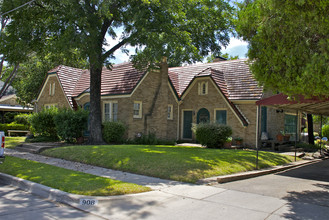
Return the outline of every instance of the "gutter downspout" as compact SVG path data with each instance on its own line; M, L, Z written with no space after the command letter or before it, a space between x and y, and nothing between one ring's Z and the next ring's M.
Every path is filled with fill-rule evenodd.
M297 152L297 139L298 131L299 117L299 113L297 109L296 114L296 123L295 138L295 160L296 162Z
M180 107L181 103L182 102L178 101L178 105L177 114L178 118L177 116L177 125L176 140L178 141L180 138L180 128L179 130L180 126Z

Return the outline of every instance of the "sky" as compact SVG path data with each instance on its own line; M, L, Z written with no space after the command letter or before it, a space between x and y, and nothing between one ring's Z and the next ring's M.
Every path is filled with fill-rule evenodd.
M246 56L248 49L248 43L239 39L232 37L230 40L230 44L225 48L221 49L223 54L227 53L232 56L239 56L239 58L246 58ZM128 61L129 61L129 56L124 53L119 49L114 54L114 55L116 58L110 61L116 64L122 63ZM129 54L132 55L134 54L134 48L129 46L128 45L126 49L130 50ZM107 39L109 44L110 45L114 45L114 44L116 41L115 40Z

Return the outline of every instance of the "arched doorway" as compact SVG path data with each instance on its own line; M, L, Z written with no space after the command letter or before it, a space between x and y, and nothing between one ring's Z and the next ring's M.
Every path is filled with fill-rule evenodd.
M205 108L202 108L198 111L197 116L197 121L198 125L200 123L206 123L210 122L210 115L209 111Z

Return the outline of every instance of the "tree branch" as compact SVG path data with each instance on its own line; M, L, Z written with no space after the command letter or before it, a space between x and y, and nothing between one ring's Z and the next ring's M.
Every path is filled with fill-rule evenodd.
M104 60L112 54L118 49L127 43L131 37L131 36L129 37L124 39L109 50L105 52L102 56L103 61Z
M12 72L8 78L6 80L3 86L0 91L0 99L1 99L6 91L10 85L13 79L14 78L15 78L17 72L19 67L19 64L16 64Z
M1 57L0 66L0 80L1 80L3 76L2 77L3 65L5 58L4 56Z

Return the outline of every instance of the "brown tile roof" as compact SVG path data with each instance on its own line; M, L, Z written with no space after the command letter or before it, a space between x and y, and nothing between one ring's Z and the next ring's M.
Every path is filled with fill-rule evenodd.
M145 73L145 71L139 71L134 68L132 63L128 62L125 63L113 65L112 69L103 68L102 73L101 95L108 95L127 94L131 93L138 83L141 80ZM89 70L84 70L80 78L77 83L74 91L73 96L78 96L82 93L89 92L90 82L90 74Z
M257 83L250 72L245 59L224 61L214 63L198 64L187 66L169 68L169 79L180 98L194 78L201 77L210 76L221 90L228 100L239 100L244 99L249 100L260 99L262 95L262 88L257 86ZM130 94L145 74L145 72L136 70L130 62L114 65L111 70L104 68L102 72L102 78L101 95ZM49 71L48 73L57 73L63 89L72 106L72 98L80 95L85 92L89 92L90 75L89 70L84 70L61 65Z
M61 65L57 67L47 72L49 73L47 74L56 73L59 79L65 94L67 97L72 107L72 97L75 87L76 83L79 79L81 76L83 70L76 68L69 67L67 66Z
M246 63L247 59L242 59L238 60L233 60L217 62L213 63L197 64L188 66L169 68L169 76L176 91L177 91L179 98L184 92L188 86L195 77L205 76L207 75L211 76L222 91L226 95L228 99L233 100L257 100L261 98L262 94L262 88L257 86L257 82L253 77L249 70L248 64Z
M145 74L147 72L143 71L136 70L131 62L125 62L127 63L118 64L113 66L112 70L110 70L106 68L103 69L102 74L102 78L101 95L105 95L126 94L130 94L134 89Z

